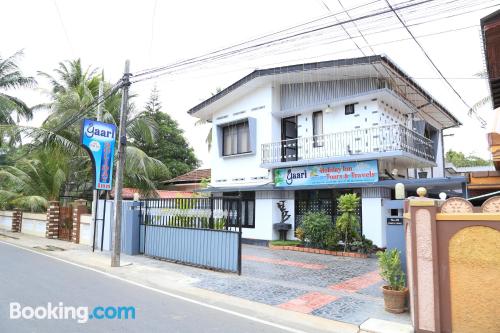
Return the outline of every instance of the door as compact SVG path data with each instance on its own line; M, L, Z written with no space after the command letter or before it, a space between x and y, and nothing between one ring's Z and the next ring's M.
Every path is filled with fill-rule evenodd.
M297 116L282 119L281 135L282 137L282 157L281 162L291 161L296 161L298 158L297 135Z

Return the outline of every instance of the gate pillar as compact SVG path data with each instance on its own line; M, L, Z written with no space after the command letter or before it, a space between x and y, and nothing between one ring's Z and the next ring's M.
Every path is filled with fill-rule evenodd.
M12 220L11 231L14 232L21 232L22 226L22 216L23 214L21 210L17 208L15 208L12 215Z
M50 201L49 206L47 210L46 236L46 238L53 239L58 239L59 219L60 205L59 201Z
M73 210L72 223L72 238L71 236L72 242L79 244L80 240L80 218L82 214L84 214L88 213L88 209L86 205L86 200L80 199L76 200L75 201L75 205Z

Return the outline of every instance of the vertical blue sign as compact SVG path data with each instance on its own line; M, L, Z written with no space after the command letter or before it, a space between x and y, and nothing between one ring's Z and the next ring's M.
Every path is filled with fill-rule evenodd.
M114 155L114 151L116 132L116 125L95 121L91 119L84 119L81 132L81 143L85 149L89 152L94 166L94 171L95 183L94 188L100 190L112 190L112 179Z

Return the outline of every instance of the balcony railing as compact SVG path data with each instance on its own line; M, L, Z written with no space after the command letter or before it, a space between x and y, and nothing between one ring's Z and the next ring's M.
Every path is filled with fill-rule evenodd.
M285 140L262 145L262 164L286 162L304 160L324 159L325 158L397 151L403 151L424 159L434 162L435 159L432 140L428 139L421 135L401 125L387 125L344 132L325 134L316 136Z

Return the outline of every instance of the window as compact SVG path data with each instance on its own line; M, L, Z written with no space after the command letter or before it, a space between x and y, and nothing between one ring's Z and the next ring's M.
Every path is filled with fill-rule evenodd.
M350 115L355 113L355 104L347 104L349 105L345 105L345 115Z
M313 113L313 146L316 147L322 147L323 145L323 138L320 136L323 135L323 113L322 111L318 111Z
M241 192L241 205L240 209L241 215L241 223L243 228L255 228L255 192ZM234 197L238 196L238 192L227 192L222 195L225 196ZM237 208L236 201L231 201L230 206L231 204L231 210L235 211ZM237 226L237 219L230 219L230 226Z
M223 134L223 156L235 155L237 154L250 153L250 148L249 125L248 120L240 123L228 125L222 128Z

